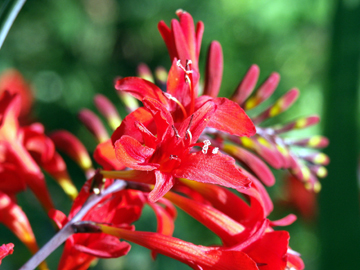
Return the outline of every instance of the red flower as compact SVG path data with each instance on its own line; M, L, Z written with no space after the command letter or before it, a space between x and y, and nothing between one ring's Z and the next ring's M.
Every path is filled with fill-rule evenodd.
M246 190L240 191L249 198L250 205L245 201L228 190L221 187L184 180L182 182L193 188L192 192L185 195L192 196L195 191L199 192L203 199L199 201L198 196L194 197L197 201L187 198L171 192L167 193L165 197L211 230L219 236L223 242L224 247L228 247L232 250L242 251L255 261L263 269L284 269L291 266L295 269L304 269L303 262L296 253L291 251L288 246L289 234L284 231L273 231L272 226L283 226L291 224L296 218L294 215L290 215L280 220L272 222L267 221L267 217L271 210L272 206L267 193L256 179L252 178L253 183L252 187Z
M20 97L15 94L13 95L6 91L0 96L0 156L2 160L0 167L0 174L6 180L1 182L3 184L11 196L24 189L28 185L39 199L45 208L49 209L53 207L49 194L46 187L44 176L39 167L34 160L24 144L24 132L19 125L18 118L21 107L20 106Z
M115 150L117 158L126 166L138 170L151 172L155 178L155 186L153 190L149 195L150 201L156 201L164 195L174 185L176 178L186 178L197 181L222 185L234 188L247 188L251 182L235 167L234 160L219 152L217 148L210 146L210 142L196 143L199 137L216 110L216 104L211 101L207 102L197 110L183 122L175 125L172 116L160 102L154 99L144 98L143 102L147 110L153 118L156 125L156 133L154 134L147 129L141 122L134 122L137 129L133 136L117 134L119 138L112 138L115 143ZM202 147L202 151L192 151L194 146ZM142 137L143 145L137 138ZM143 179L132 179L135 181L140 181ZM153 183L153 180L147 183Z
M83 233L79 234L75 234L69 237L65 244L64 250L58 268L63 270L70 269L88 269L92 261L97 258L113 258L125 255L130 249L130 245L124 242L120 242L117 238L106 234L100 234ZM144 199L141 192L130 190L123 190L114 194L107 196L94 208L85 215L82 220L87 220L91 221L126 225L127 226L139 218L143 207ZM53 210L49 212L50 217L55 221L59 228L62 228L68 221L72 219L81 208L92 193L91 186L93 179L89 179L82 188L71 209L69 216L67 217L61 212L57 210Z
M243 252L225 249L220 247L212 247L198 246L188 242L172 237L157 233L136 231L132 231L121 228L116 228L103 225L98 225L103 232L135 243L143 246L157 252L180 261L188 265L194 269L213 270L231 270L235 269L242 270L257 270L258 268L253 260Z
M10 229L27 247L32 253L36 253L38 250L38 246L35 239L31 226L25 214L22 210L20 206L19 206L10 199L10 197L0 191L0 222Z
M33 95L32 90L30 86L24 79L20 72L14 69L9 69L2 73L0 77L0 96L3 92L8 91L12 94L19 94L21 97L21 108L20 117L22 120L29 121L28 117L32 106L33 100Z
M151 98L156 100L162 104L171 114L175 123L180 123L190 116L208 101L211 101L217 105L215 112L206 126L214 128L236 136L251 136L255 134L255 127L249 118L238 104L225 98L205 96L198 97L193 93L194 83L189 76L193 70L189 67L185 70L174 60L173 64L169 72L167 84L167 90L165 93L153 83L143 79L135 77L129 77L116 81L115 89L129 93L141 101L146 98ZM126 133L130 134L135 131L134 122L139 121L151 130L153 123L153 119L149 113L143 108L139 108L125 118L122 125L113 133L112 140L117 137L119 133Z
M0 264L1 266L2 259L7 256L12 254L13 252L14 244L10 243L8 244L4 244L1 246L0 247Z
M70 179L64 161L56 151L53 142L44 133L44 128L42 124L36 123L23 127L19 123L18 118L21 107L20 98L19 94L11 94L6 90L0 97L0 175L3 180L0 185L0 190L12 196L29 186L47 211L53 207L52 202L46 186L45 179L40 167L44 168L47 172L55 178L69 196L73 198L77 197L77 191Z

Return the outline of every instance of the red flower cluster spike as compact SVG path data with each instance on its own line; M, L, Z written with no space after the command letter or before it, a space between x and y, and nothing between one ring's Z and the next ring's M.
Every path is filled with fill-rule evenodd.
M29 87L19 73L15 71L8 71L0 79L0 162L0 213L0 222L9 228L29 249L33 254L37 251L38 247L29 222L26 215L16 203L16 194L24 190L28 187L31 189L46 211L53 209L53 203L47 189L44 176L41 168L50 174L63 188L68 195L73 199L77 196L77 191L69 177L65 163L59 154L56 152L54 144L49 137L44 134L44 128L42 124L38 123L33 123L27 126L22 126L19 122L19 117L23 115L22 121L27 122L30 120L24 118L30 108L32 98Z
M276 169L287 169L309 189L316 192L321 188L317 178L325 176L329 157L316 151L298 154L291 146L321 148L327 146L327 139L319 136L296 140L282 136L287 131L304 128L317 123L320 118L313 116L299 119L285 125L261 126L268 118L275 117L289 108L297 98L300 91L292 89L270 106L254 117L249 117L246 112L260 105L272 96L281 77L275 72L252 94L259 76L259 69L255 64L250 68L230 99L219 97L223 68L223 53L220 44L215 40L209 47L205 71L204 85L200 85L199 56L204 25L200 21L196 27L190 14L178 9L179 21L174 19L169 27L162 21L157 26L166 44L172 64L168 74L162 67L156 70L156 80L152 76L150 69L144 64L139 65L138 72L140 76L116 79L115 87L129 114L122 119L111 101L101 94L94 97L95 106L114 133L109 134L106 126L94 112L83 108L78 117L98 142L93 154L94 164L87 150L78 138L66 131L55 131L48 138L44 133L44 128L39 122L26 126L20 125L18 119L21 109L19 95L5 89L0 98L0 177L5 180L0 181L0 222L9 227L34 253L38 248L28 220L15 200L15 195L29 186L48 212L49 216L59 228L59 232L21 269L33 269L66 239L58 269L88 269L95 259L125 256L132 246L124 240L150 248L153 259L160 253L185 263L194 269L299 270L305 269L299 254L290 248L288 231L274 229L279 226L287 226L297 219L291 214L279 220L271 221L269 217L274 205L265 187L275 184L275 178L267 164ZM194 244L172 236L175 228L176 206L213 232L221 241L221 245L208 247ZM52 175L72 198L76 198L68 215L54 209L40 167ZM88 179L78 195L70 179L64 162L57 150L64 152L78 164ZM133 223L140 218L145 205L150 206L156 216L157 226L156 232L137 231ZM0 247L0 260L12 252L13 245L9 244ZM292 192L288 201L298 202L297 194Z

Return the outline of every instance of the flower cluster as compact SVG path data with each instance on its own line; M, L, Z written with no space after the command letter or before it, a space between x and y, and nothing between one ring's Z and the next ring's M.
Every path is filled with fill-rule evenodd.
M273 186L275 179L266 162L275 169L288 169L293 176L304 183L307 189L317 191L321 188L317 178L325 176L328 159L323 153L314 152L299 154L292 150L293 146L318 148L326 146L327 139L319 136L298 140L292 140L280 135L288 131L307 127L318 122L318 117L302 118L283 126L265 127L259 126L263 121L288 109L298 96L298 90L292 89L271 106L255 117L249 117L246 112L254 108L270 97L279 82L279 75L274 73L251 95L257 83L259 68L255 65L250 68L230 99L218 97L221 83L223 63L221 45L215 41L211 43L208 53L204 83L200 82L199 57L204 26L201 21L195 26L190 14L179 9L177 13L179 20L171 20L171 27L160 21L158 27L167 47L172 64L168 73L161 69L156 72L158 87L146 65L139 65L139 77L118 78L115 87L130 112L122 121L112 102L102 95L95 96L95 105L113 130L111 136L97 115L86 108L79 113L79 118L98 141L93 157L100 168L96 169L86 149L78 139L67 131L57 131L46 137L43 125L36 123L25 126L19 124L21 106L19 93L9 85L5 86L0 98L0 222L8 226L34 253L38 249L28 220L16 202L15 195L29 186L60 230L44 248L51 251L66 240L58 269L87 269L96 258L113 258L127 255L131 246L127 241L141 245L151 250L153 258L160 253L180 261L195 269L303 269L304 265L299 254L289 247L289 232L274 228L291 224L297 218L291 214L279 220L269 220L274 205L264 186ZM220 246L200 246L172 236L175 226L176 206L208 228L222 240ZM54 208L40 168L48 172L74 201L68 216ZM80 165L88 179L78 194L68 175L65 163L57 151L62 151ZM137 231L132 223L140 218L144 205L149 205L157 217L157 232ZM45 259L44 251L40 251L22 269L30 269ZM0 259L12 252L13 244L1 246ZM142 107L137 106L136 99L142 103Z

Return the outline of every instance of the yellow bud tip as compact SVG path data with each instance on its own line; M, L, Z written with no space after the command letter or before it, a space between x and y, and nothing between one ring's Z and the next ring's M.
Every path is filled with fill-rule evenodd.
M327 169L324 167L320 167L317 172L317 176L321 178L322 178L326 177L327 173Z
M321 136L315 136L311 138L310 138L308 142L308 146L312 147L316 147L321 141Z
M158 80L160 80L162 82L166 82L167 80L167 73L165 69L161 68L157 68L155 72L155 74Z
M264 146L268 148L271 148L271 144L264 138L263 137L259 137L258 140L259 143Z
M314 159L314 163L317 164L324 164L327 160L327 156L325 154L321 153L319 153L319 155L318 153Z
M315 183L313 188L316 193L320 192L321 188L321 184L318 182Z
M149 74L141 74L140 78L141 77L143 79L151 82L154 83L153 77Z
M280 101L275 104L274 105L270 110L269 112L269 116L272 117L273 117L279 114L283 111L282 107L282 103L283 103L281 99Z
M298 128L302 128L306 126L307 122L306 118L300 118L302 119L298 119L295 124L295 128L300 129Z
M80 159L80 165L83 170L87 170L91 168L92 166L92 162L88 155L86 154L81 154Z
M109 123L110 127L114 130L118 127L119 127L121 123L121 119L117 117L113 117L115 116L111 117L109 120Z
M244 109L247 110L253 109L253 108L257 106L259 102L258 99L258 97L257 99L254 95L254 97L249 98L246 102L244 106Z
M252 149L253 147L254 149L254 144L252 140L249 138L245 137L241 137L240 139L244 147Z
M304 166L304 167L301 168L302 176L303 174L304 181L306 181L310 180L310 176L311 174L309 168Z
M59 182L60 185L68 196L73 200L77 197L78 193L78 192L76 188L73 184L69 179L60 179Z

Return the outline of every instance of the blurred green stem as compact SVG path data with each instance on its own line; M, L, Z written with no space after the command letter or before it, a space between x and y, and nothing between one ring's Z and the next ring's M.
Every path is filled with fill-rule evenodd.
M9 9L7 6L9 5L9 1L8 1L2 4L4 5L1 7L0 18L0 49L1 49L7 35L16 18L26 1L27 0L13 0L15 1L10 1L11 3Z
M327 152L331 160L328 177L323 181L323 189L320 193L319 201L320 207L319 231L321 248L320 269L359 269L360 239L360 222L359 193L357 175L359 153L358 110L358 103L360 44L360 6L359 1L350 1L338 0L336 6L332 28L331 46L325 108L325 134L329 137L330 143Z

